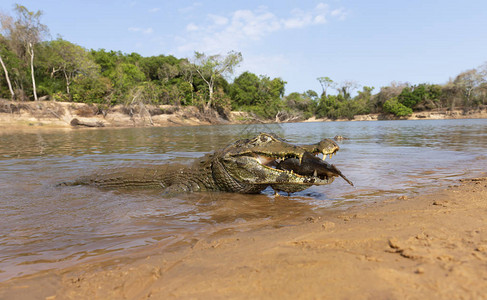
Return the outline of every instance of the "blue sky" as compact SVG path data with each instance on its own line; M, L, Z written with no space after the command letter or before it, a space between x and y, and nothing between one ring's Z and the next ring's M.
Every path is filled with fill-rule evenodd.
M235 75L247 70L255 74L282 78L287 82L286 93L303 92L310 89L320 92L321 88L316 78L326 76L339 83L348 80L356 81L360 86L374 86L376 91L394 81L414 83L444 83L461 72L479 66L487 61L487 0L446 1L418 0L399 1L389 0L270 1L186 0L169 1L141 0L96 1L44 0L15 1L3 0L0 4L0 11L12 15L15 2L24 5L31 11L43 10L42 22L49 27L51 38L61 37L86 48L115 50L127 53L136 52L144 56L164 54L191 58L196 51L212 54L225 54L231 50L242 52L244 60Z

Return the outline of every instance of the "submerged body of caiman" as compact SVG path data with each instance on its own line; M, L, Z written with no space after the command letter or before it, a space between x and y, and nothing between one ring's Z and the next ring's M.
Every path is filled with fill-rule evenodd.
M338 144L328 138L316 144L308 145L293 145L272 134L262 133L255 137L237 141L214 153L208 155L190 166L175 168L164 166L145 168L135 168L107 174L87 176L73 182L65 183L61 185L91 185L103 188L161 188L168 193L174 193L204 191L219 191L241 193L257 193L271 186L275 191L295 192L303 190L313 185L324 185L333 182L334 178L340 176L353 185L335 166L327 163L324 159L327 155L331 156L339 150ZM320 152L324 155L323 159L316 157Z

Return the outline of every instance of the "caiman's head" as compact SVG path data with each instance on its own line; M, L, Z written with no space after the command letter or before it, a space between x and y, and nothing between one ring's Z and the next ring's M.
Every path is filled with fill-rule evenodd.
M240 140L224 148L221 152L215 153L213 167L213 175L217 183L223 190L246 193L257 193L271 185L276 190L291 192L301 191L313 185L324 185L333 182L334 177L341 176L351 184L349 180L345 178L337 168L324 160L327 156L331 156L339 150L338 146L333 140L325 139L316 144L308 145L293 145L272 134L262 133L251 139ZM316 156L323 153L323 159Z

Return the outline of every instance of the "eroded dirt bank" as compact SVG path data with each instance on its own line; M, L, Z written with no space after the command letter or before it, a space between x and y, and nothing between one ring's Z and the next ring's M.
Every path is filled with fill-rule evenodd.
M251 114L244 112L226 112L223 116L214 111L202 112L195 107L181 107L166 105L153 106L149 105L134 105L128 106L118 105L111 107L78 103L56 102L51 101L29 102L16 102L0 99L0 128L51 127L73 128L78 127L133 127L156 126L160 127L220 124L238 124L298 121L315 122L332 121L328 119L319 119L313 118L306 120L295 118L288 118L272 120L262 120ZM405 119L415 120L420 119L446 119L487 118L487 112L485 108L465 112L461 110L447 111L448 110L417 112ZM354 121L392 120L396 119L389 115L370 114L355 116ZM344 119L339 121L349 121Z
M114 127L175 126L202 125L246 122L248 117L239 113L231 113L227 116L221 116L214 111L203 113L195 107L181 107L166 105L155 106L137 105L126 106L118 105L110 107L77 103L55 102L51 101L29 102L13 102L0 99L0 128L5 127L15 128L20 127Z
M487 292L487 177L463 180L454 186L414 198L401 197L315 217L303 219L301 225L214 235L197 241L176 251L162 251L155 246L109 260L92 262L61 270L54 270L33 276L11 280L0 284L0 299L253 299L485 299Z

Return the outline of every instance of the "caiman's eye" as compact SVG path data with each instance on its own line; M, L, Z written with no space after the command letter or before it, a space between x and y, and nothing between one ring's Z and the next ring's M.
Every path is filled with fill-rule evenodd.
M271 137L270 137L266 135L262 135L260 138L261 142L269 142L271 141Z

